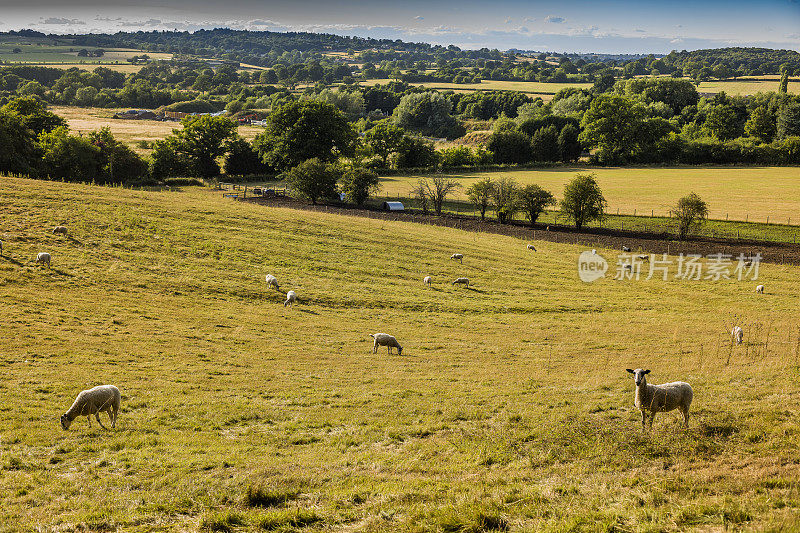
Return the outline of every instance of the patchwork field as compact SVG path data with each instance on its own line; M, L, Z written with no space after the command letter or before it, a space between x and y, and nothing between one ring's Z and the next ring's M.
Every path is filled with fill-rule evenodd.
M592 88L592 83L556 83L513 81L482 80L480 84L459 84L439 82L411 83L411 84L439 90L470 91L479 90L510 90L522 92L542 97L546 101L550 99L560 90L567 87ZM702 82L696 89L701 93L715 93L723 91L730 95L748 95L760 92L777 91L779 81L767 79L749 80L744 78L737 80ZM788 91L795 94L800 93L800 78L792 78L788 86ZM386 79L373 79L361 83L365 85L385 84L394 80Z
M50 106L49 110L65 118L72 132L85 133L108 127L117 139L127 144L140 153L148 151L139 148L138 143L142 141L151 142L162 139L181 126L179 122L147 120L136 120L114 119L113 115L123 109L89 108L84 108L68 106ZM240 135L251 141L263 128L246 125L238 128Z
M156 52L150 53L139 50L110 48L104 50L104 55L100 57L90 57L82 58L78 57L78 51L82 49L94 52L98 47L75 45L71 41L62 39L37 38L5 36L0 43L0 60L13 63L40 64L66 64L79 63L83 61L97 64L116 63L125 63L131 57L144 54L155 60L172 59L172 54Z
M594 172L608 203L608 211L612 213L658 215L666 216L679 198L691 192L697 192L709 205L710 218L764 222L769 218L770 222L799 224L800 220L800 167L709 167L646 168L564 167L536 170L518 170L503 172L466 173L451 176L464 185L453 197L466 199L466 188L477 180L487 177L495 179L505 176L512 177L520 184L535 183L549 190L560 200L565 184L579 172ZM383 194L407 196L419 176L391 176L382 179Z
M534 254L519 239L436 227L241 204L202 188L160 193L5 178L0 183L3 255L0 259L0 320L5 325L0 388L0 531L575 531L794 530L800 527L800 331L798 321L798 267L760 265L766 295L753 293L754 281L578 281L577 246L540 242ZM681 428L675 413L657 416L652 433L642 434L627 367L650 367L650 382L688 380L696 392L688 431ZM64 433L57 422L79 390L101 383L115 383L123 392L118 428L108 432L79 419ZM371 352L370 332L394 333L404 346L403 357ZM745 329L745 344L732 347L727 334L734 321ZM52 270L32 264L36 251L52 253ZM283 291L292 289L301 297L296 307L283 307ZM449 281L464 274L472 280L472 288L454 288ZM281 293L264 287L267 272L281 280ZM57 236L48 231L57 223L68 223L70 236ZM448 259L455 250L466 255L462 265ZM424 275L433 275L433 287L421 284Z

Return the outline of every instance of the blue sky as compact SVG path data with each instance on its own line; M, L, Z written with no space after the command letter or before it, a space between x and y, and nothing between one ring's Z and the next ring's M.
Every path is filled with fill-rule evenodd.
M27 28L56 33L181 29L186 30L219 27L280 31L312 31L457 45L466 48L512 48L580 52L629 53L666 53L673 49L680 50L727 46L759 46L800 50L800 0L741 1L678 1L668 2L619 0L607 2L565 0L560 2L511 0L426 2L419 0L262 1L256 0L143 0L139 1L99 0L29 0L25 2L0 0L0 30Z

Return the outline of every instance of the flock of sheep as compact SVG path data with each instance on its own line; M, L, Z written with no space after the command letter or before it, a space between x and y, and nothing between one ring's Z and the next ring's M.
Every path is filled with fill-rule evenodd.
M684 425L688 427L689 411L693 397L692 387L687 383L679 381L657 385L648 384L646 376L651 370L641 369L625 369L634 376L635 394L634 405L642 412L642 428L652 427L655 415L659 412L667 412L678 409L684 417ZM92 414L102 427L108 429L101 422L99 414L104 411L108 414L112 428L115 427L121 399L120 389L112 385L101 385L90 389L80 392L68 411L62 415L60 421L63 429L67 430L74 419L79 416L86 416L90 428ZM378 346L386 346L388 354L392 355L392 349L396 347L398 355L402 355L402 347L394 336L384 333L369 334L374 340L372 353L377 353ZM731 333L733 342L740 345L743 341L743 329L738 325L733 327ZM268 287L280 291L278 280L273 274L267 274L265 279ZM285 306L292 306L297 300L297 294L291 290L286 293ZM47 263L50 267L50 253L42 252L37 255L37 263ZM469 288L469 278L460 277L453 281L453 285L462 284ZM67 234L67 227L58 226L53 229L54 234ZM450 258L463 264L463 253L454 253ZM427 286L432 286L432 276L424 276L423 281ZM758 285L755 292L764 294L764 285ZM537 251L533 244L528 244L527 249ZM630 251L629 247L623 246L623 251ZM2 254L2 244L0 240L0 254Z

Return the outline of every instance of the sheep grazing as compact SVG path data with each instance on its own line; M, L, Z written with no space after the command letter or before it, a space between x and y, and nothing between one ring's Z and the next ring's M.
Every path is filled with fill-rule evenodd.
M99 413L105 411L109 416L111 423L111 428L115 427L121 400L121 395L119 390L116 386L110 385L100 385L91 389L85 390L79 393L69 410L61 416L60 421L63 429L67 430L75 418L79 416L87 416L87 422L91 429L91 415L95 415L96 420L104 429L108 429L101 421Z
M528 244L527 247L528 250L537 251L534 245L530 244Z
M645 431L649 412L649 425L651 429L656 412L667 412L678 408L684 416L684 425L688 427L689 410L693 397L693 391L690 385L684 382L674 382L657 385L651 385L647 383L646 376L651 370L637 369L625 369L629 373L633 374L636 388L634 405L642 411L642 427Z
M622 245L622 251L625 252L631 252L631 251L630 247L626 246L627 245Z
M281 290L279 288L278 281L276 277L270 274L266 274L266 282L268 287L273 287L277 290Z
M743 341L743 332L742 328L738 326L734 326L731 332L732 340L735 344L740 345Z
M638 255L637 258L638 260L643 261L649 261L650 256L648 255Z
M55 234L62 234L66 235L68 234L68 230L66 226L57 226L53 228L52 233Z
M431 286L432 282L432 278L431 276L428 276L424 277L423 281L426 285Z
M291 290L287 292L286 297L287 297L285 303L284 301L284 306L290 306L295 302L297 301L297 297L295 292Z
M51 256L49 253L45 252L40 252L39 254L38 252L36 259L36 263L42 263L42 264L46 263L48 266L48 268L51 268Z
M757 286L755 290L757 294L763 294L764 292L764 286L765 285L761 284ZM0 244L0 253L2 252L2 248Z
M398 355L402 355L402 348L394 336L389 335L384 333L378 333L369 335L374 339L373 353L377 353L378 346L387 346L388 354L392 355L392 347L397 348L398 352Z
M468 278L464 277L459 277L461 278L458 278L452 282L453 285L460 284L466 285L467 289L469 286L470 282Z
M459 260L463 265L463 254L458 253L454 253L451 257L451 259L455 260Z

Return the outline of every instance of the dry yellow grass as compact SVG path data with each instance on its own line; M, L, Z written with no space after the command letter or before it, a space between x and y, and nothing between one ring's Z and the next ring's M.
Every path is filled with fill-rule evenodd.
M179 122L146 120L132 120L114 119L113 114L124 109L88 108L65 106L51 106L50 110L66 119L72 132L85 133L108 127L115 137L141 153L146 151L138 148L137 143L143 140L150 142L162 139L181 126ZM254 126L239 126L238 130L241 137L251 140L264 129Z
M575 269L580 246L538 242L535 255L518 239L445 228L241 204L199 187L160 193L6 178L0 180L0 235L6 246L0 262L0 321L3 325L0 392L0 531L340 531L381 532L582 531L797 530L800 513L798 323L798 267L761 265L767 294L755 295L752 282L660 280L580 282ZM650 381L688 380L696 390L688 431L680 428L675 414L659 415L652 433L641 434L627 367L651 367ZM124 396L117 430L87 429L84 419L62 432L57 420L79 390L103 382L117 383ZM404 356L372 355L369 333L382 330L399 336ZM283 294L264 286L268 271L302 298L293 309L282 306ZM745 327L745 345L732 347L726 335L734 319ZM36 251L53 253L53 270L31 263ZM473 289L454 288L447 282L460 274L472 278ZM67 221L71 236L52 235L52 224ZM465 253L464 265L448 260L453 250ZM435 277L431 288L420 281L426 273Z
M751 95L760 92L777 92L779 85L779 80L755 80L739 79L741 80L712 81L702 82L697 88L698 92L703 93L716 93L722 91L729 95ZM800 94L800 81L794 80L788 84L788 92L794 94Z

